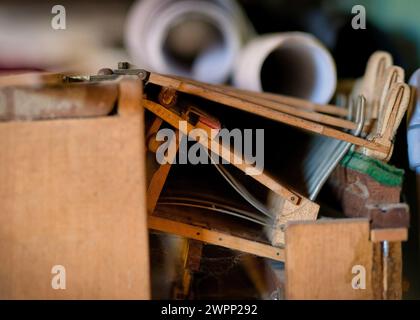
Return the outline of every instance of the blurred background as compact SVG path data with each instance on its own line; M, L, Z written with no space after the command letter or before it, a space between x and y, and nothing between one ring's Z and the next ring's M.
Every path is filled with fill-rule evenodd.
M241 10L246 26L242 28L242 43L258 34L291 31L303 31L315 35L331 52L336 62L339 77L357 77L363 74L367 59L372 52L378 49L388 50L393 54L397 64L401 65L409 76L418 67L420 58L420 21L418 17L420 2L415 0L364 0L358 1L306 0L292 1L270 0L239 0L234 8L224 8L220 10ZM118 1L107 0L71 1L59 1L66 8L66 30L54 30L51 25L52 18L56 15L50 12L57 1L3 0L0 5L0 67L3 71L9 69L45 69L81 72L96 72L100 67L115 65L115 61L123 59L133 60L133 52L129 53L128 29L129 19L139 1L126 0ZM206 34L205 43L214 42L220 30L208 31L192 20L189 24L175 26L171 32L177 33L184 46L192 46L196 42L195 48L189 48L191 53L206 44L196 43L200 33ZM351 20L356 15L351 13L352 6L361 4L366 8L366 29L353 30ZM176 51L176 36L167 36L168 43L162 45L167 52ZM159 15L151 10L152 14L142 18L151 29L156 17L162 19ZM147 26L137 31L139 44L148 42L140 36ZM232 1L206 1L207 2L219 2L226 5ZM164 24L168 21L160 21L156 24ZM179 21L170 21L174 25Z
M281 84L269 82L273 74L303 75L296 81L302 83L309 77L315 77L333 85L331 94L335 89L335 80L361 77L364 73L367 60L374 51L383 50L390 52L394 58L394 63L404 68L407 80L420 65L420 0L344 0L340 1L324 0L296 0L292 1L270 0L240 0L236 1L218 0L187 1L153 0L134 1L130 0L114 1L109 0L93 1L2 0L0 6L0 74L32 70L42 70L84 74L94 74L103 67L116 68L118 61L126 61L153 71L178 74L214 83L228 83L252 89L273 91ZM404 298L420 298L419 218L417 204L416 175L408 168L406 134L406 126L404 120L398 134L392 163L406 170L404 196L411 209L411 225L409 241L404 244ZM241 51L259 35L276 34L295 31L305 32L315 37L317 41L305 40L303 44L316 47L320 56L325 51L325 63L332 65L329 77L324 78L316 67L319 55L302 55L302 61L314 59L313 65L292 67L291 63L269 63L269 49L263 50L263 44L250 47L248 57L241 56ZM366 29L356 29L352 28L352 8L356 5L363 5L366 10ZM320 96L305 94L295 88L287 88L284 83L280 93L296 95L326 103L331 99L330 88L326 88L326 93ZM51 22L56 15L51 10L57 3L65 7L65 21L57 21L66 29L54 29ZM254 68L259 78L252 82ZM278 45L279 38L274 38L274 46ZM333 59L332 64L328 61L329 53ZM299 52L291 50L295 57Z

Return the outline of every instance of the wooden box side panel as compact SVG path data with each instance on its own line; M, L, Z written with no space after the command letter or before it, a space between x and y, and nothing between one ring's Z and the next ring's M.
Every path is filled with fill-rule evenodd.
M146 214L145 187L143 112L138 110L137 115L107 117L87 119L0 123L0 299L146 299L150 297L148 239ZM53 289L51 284L54 276L51 271L54 265L64 265L66 274L66 289Z
M372 283L375 276L372 274L373 246L369 239L369 223L367 219L342 219L324 221L293 223L288 226L286 233L286 299L374 299L374 290ZM358 269L352 269L356 266L362 266L365 270L366 289L353 289L352 281L359 273Z

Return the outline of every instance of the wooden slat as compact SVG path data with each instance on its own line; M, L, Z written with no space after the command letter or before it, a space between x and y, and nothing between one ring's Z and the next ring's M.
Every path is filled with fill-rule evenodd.
M169 174L172 164L169 162L161 165L153 175L149 184L147 191L147 209L149 214L153 213L161 193L164 185ZM176 151L178 151L178 133L169 144L172 146L175 144ZM176 156L177 152L173 152L175 153L171 156L173 160ZM173 147L169 147L170 151ZM161 118L156 118L159 119Z
M154 230L174 234L188 238L197 240L212 244L217 245L267 258L280 261L284 261L284 249L273 247L267 244L253 241L234 236L218 231L207 229L203 227L196 226L151 215L148 219L149 228Z
M221 90L216 87L208 85L204 85L202 86L228 96L235 97L244 101L250 102L269 109L292 115L316 122L330 125L336 127L353 130L357 128L357 124L351 121L325 114L314 111L310 111L306 109L298 108L288 105L283 102L279 102L263 99L247 94L246 95L229 90L223 89Z
M304 100L300 100L306 102L303 107L297 107L298 104L292 98L281 96L279 97L273 94L266 94L272 97L271 99L261 97L261 93L255 93L247 91L238 90L231 87L225 86L212 85L191 80L185 80L177 77L169 76L172 79L180 81L189 81L189 82L215 92L236 98L259 105L261 108L265 107L272 110L300 117L309 120L333 126L352 130L356 129L357 124L351 121L317 112L316 110L318 105L313 104ZM347 111L342 108L335 107L336 109L341 110L347 115ZM325 109L329 109L333 106L329 106Z
M106 116L111 112L118 98L118 84L114 82L112 83L98 83L94 84L82 83L75 83L63 85L14 87L5 86L5 87L0 86L0 120L35 120L65 118L82 118Z
M64 77L62 74L42 72L34 72L32 73L12 74L0 76L0 87L3 86L43 86L62 83Z
M296 127L315 133L329 137L349 142L359 146L363 146L372 150L388 153L388 148L380 144L360 138L344 132L321 124L288 114L264 108L257 104L232 96L221 93L196 84L190 81L182 81L155 73L152 73L148 81L161 86L172 87L181 92L191 94L244 111L248 112L270 119Z
M289 96L265 92L258 92L240 89L235 88L230 86L222 85L214 85L225 90L246 96L257 97L263 100L268 101L272 101L302 109L324 113L342 117L346 117L348 114L348 109L344 108L334 105L326 104L324 105L311 102L311 101Z
M162 106L149 100L143 100L144 107L162 119L181 132L186 135L192 130L196 128L188 123L187 126L187 131L185 131L179 125L181 121L185 121L184 119ZM295 204L299 204L301 197L278 182L266 173L262 172L260 175L249 175L251 177L287 200ZM200 139L196 141L206 147L212 144L218 145L217 150L212 150L215 154L230 162L233 158L233 154L231 150L227 149L227 147L214 140L210 140L206 146ZM248 166L244 160L239 163L232 162L231 164L246 173Z
M346 117L348 114L348 109L340 107L335 105L325 104L319 104L311 102L311 101L295 97L272 93L266 92L260 92L241 89L226 85L214 84L210 84L180 77L172 75L165 75L165 77L171 78L180 81L185 81L197 84L202 86L206 86L212 89L217 88L222 89L224 93L239 95L242 97L249 97L258 98L262 102L276 102L285 105L291 106L295 108L303 109L309 111L320 112L337 116ZM275 105L273 109L276 109Z
M286 299L372 299L381 293L375 293L373 282L377 278L373 273L373 244L369 240L369 219L337 219L311 222L290 223L286 230ZM352 280L357 275L352 272L354 266L363 266L366 272L366 289L353 289Z
M384 275L386 278L386 287L384 284L384 291L383 298L387 300L401 300L403 295L403 276L402 253L401 242L389 242L389 254L384 263Z
M407 228L386 228L382 229L375 229L371 230L371 241L374 242L383 242L381 241L397 242L406 241L408 238L408 233Z

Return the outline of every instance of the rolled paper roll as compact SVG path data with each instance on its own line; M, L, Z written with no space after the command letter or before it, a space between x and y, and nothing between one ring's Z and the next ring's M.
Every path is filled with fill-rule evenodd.
M201 81L213 83L224 83L230 75L236 58L246 38L254 33L239 6L232 0L143 0L135 3L129 13L125 33L125 42L129 53L135 65L157 72L189 77Z
M326 103L330 100L336 89L336 69L334 61L327 49L313 36L305 33L296 32L263 35L255 38L244 47L234 67L233 81L234 85L240 88L256 91L265 91L293 96L310 100L317 103Z
M409 123L407 132L407 136L408 152L410 168L416 171L417 174L420 174L420 69L418 69L412 76L410 79L409 84L414 87L415 93L415 98L413 110L409 116Z

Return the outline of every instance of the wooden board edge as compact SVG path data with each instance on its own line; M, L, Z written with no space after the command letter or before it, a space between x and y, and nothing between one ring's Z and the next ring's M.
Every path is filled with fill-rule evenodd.
M150 229L173 234L215 245L224 247L240 251L275 260L284 262L285 258L285 254L284 249L271 246L270 245L245 239L225 233L188 224L154 216L148 216L148 225Z
M407 228L385 228L383 229L375 229L371 230L370 235L371 241L374 242L380 242L384 241L397 242L406 241L408 238L408 232Z

